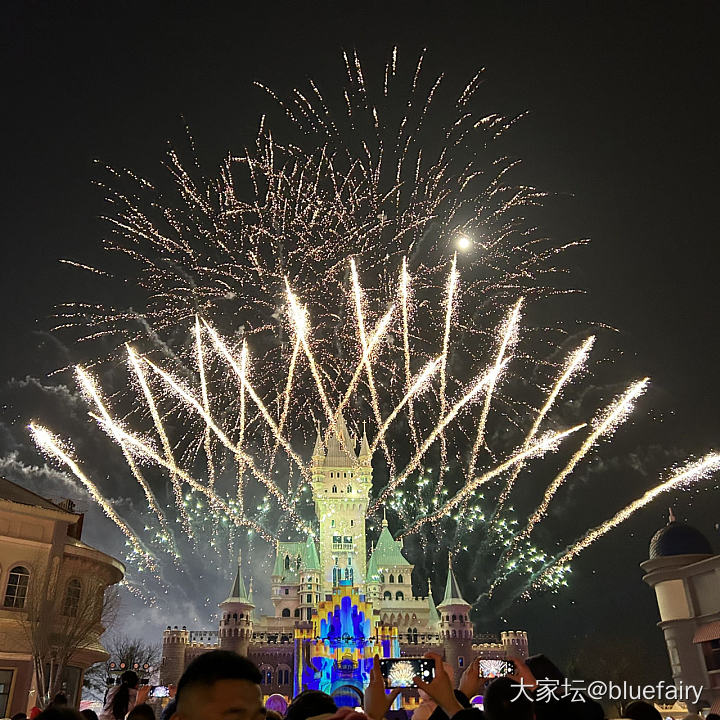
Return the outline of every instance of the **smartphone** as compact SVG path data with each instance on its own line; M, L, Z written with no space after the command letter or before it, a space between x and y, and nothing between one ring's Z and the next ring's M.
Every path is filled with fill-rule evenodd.
M515 664L510 660L487 659L479 660L479 672L481 677L494 678L514 674L515 670Z
M380 659L381 672L385 680L385 688L416 688L413 678L418 676L425 682L431 682L435 675L435 664L433 659L418 657L404 657L400 658L388 658Z
M154 698L164 698L169 697L170 694L168 686L153 686L149 694L149 697Z

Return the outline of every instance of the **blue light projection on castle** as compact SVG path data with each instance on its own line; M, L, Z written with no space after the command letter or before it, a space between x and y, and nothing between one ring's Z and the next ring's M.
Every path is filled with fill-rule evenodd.
M295 693L308 689L319 690L332 695L338 705L360 705L364 690L368 683L374 655L381 657L396 657L400 655L400 649L397 628L382 626L372 620L372 606L350 581L342 581L333 590L332 596L319 604L317 613L312 620L312 628L298 628L295 632L295 637L301 659L295 679Z

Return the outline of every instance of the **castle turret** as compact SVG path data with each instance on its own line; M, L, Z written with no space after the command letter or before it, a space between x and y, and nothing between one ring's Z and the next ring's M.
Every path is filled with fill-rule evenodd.
M183 626L181 630L176 626L172 629L169 625L163 633L162 652L162 657L160 669L160 685L176 685L182 674L185 668L186 660L186 650L189 645L189 631Z
M527 658L529 654L528 640L526 631L503 631L501 634L501 640L506 656L510 658L515 657Z
M242 655L247 656L253 629L252 614L254 606L246 591L242 575L241 558L239 553L236 575L229 596L219 605L220 611L219 639L221 648L234 651Z
M465 667L473 658L472 652L473 626L469 618L470 605L463 598L453 571L451 555L447 555L449 564L444 597L441 603L436 607L440 617L440 626L441 641L445 648L446 660L453 668L457 682Z

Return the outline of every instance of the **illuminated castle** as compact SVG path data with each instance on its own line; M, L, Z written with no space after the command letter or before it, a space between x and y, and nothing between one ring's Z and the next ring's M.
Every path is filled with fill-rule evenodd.
M325 443L318 435L311 461L312 490L320 537L277 544L271 582L272 615L257 615L251 585L248 593L239 563L230 594L220 605L219 631L188 631L168 628L164 633L161 683L175 684L186 665L197 655L217 646L248 655L261 669L265 695L279 694L289 699L304 689L320 689L334 696L338 705L359 705L368 679L373 656L389 657L421 655L430 650L442 653L458 675L477 654L487 659L505 659L509 654L527 656L527 635L523 632L502 632L500 638L489 636L475 637L469 615L471 606L463 598L450 562L443 599L436 607L428 580L428 595L419 597L412 595L414 566L402 554L402 544L393 538L386 520L368 558L365 520L372 483L371 451L365 432L358 448L341 417Z

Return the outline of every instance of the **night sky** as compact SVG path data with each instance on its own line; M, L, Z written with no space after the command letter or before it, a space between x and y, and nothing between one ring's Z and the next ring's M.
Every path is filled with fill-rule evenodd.
M714 2L366 2L358 3L7 2L2 4L2 215L4 351L0 356L3 407L0 419L0 467L8 477L20 481L30 450L18 447L18 428L30 419L20 388L56 382L46 374L74 352L47 334L54 305L76 296L87 278L58 263L61 257L93 262L100 254L102 195L92 183L97 177L96 161L158 175L168 141L183 137L184 121L190 126L203 159L214 165L229 148L238 152L253 140L259 116L268 108L267 97L251 84L257 79L283 93L311 76L323 84L336 78L342 49L357 49L361 57L380 63L395 44L410 59L427 47L428 67L462 83L480 67L487 68L483 93L489 112L530 113L509 135L508 145L524 162L523 179L555 194L543 213L543 225L559 242L589 236L592 244L570 255L571 279L588 294L557 305L568 319L574 315L616 327L617 365L623 377L650 375L654 384L619 448L680 448L684 457L720 447L717 316L718 312L716 211L720 179L717 30L720 10ZM715 524L720 493L708 482L706 491L662 498L581 556L575 564L570 588L561 596L546 596L508 612L506 628L529 631L531 648L566 662L589 634L618 635L648 650L648 668L654 678L670 675L654 599L638 568L653 532L665 522L667 506L709 535L716 550L720 550ZM158 630L167 622L184 623L190 609L169 599L161 609L148 614L128 601L128 622ZM613 499L619 478L590 494L602 498L606 517L630 498ZM86 538L111 552L118 544L103 533L101 517L95 513ZM603 519L579 491L573 513L593 524ZM26 477L28 486L43 489L37 472Z

